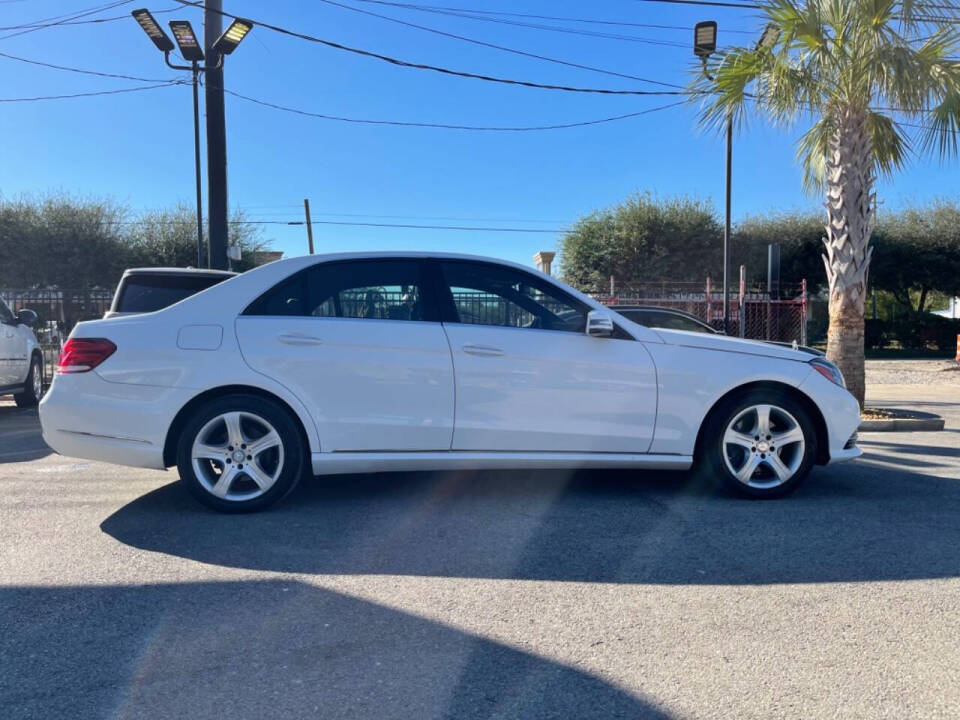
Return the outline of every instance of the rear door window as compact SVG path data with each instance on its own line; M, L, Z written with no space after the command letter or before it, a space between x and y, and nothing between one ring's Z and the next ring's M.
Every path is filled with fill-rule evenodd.
M300 272L280 283L252 304L246 311L247 315L329 317L361 319L415 321L435 319L426 303L420 263L414 260L398 259L383 259L321 264Z
M127 277L122 284L114 311L144 313L152 312L165 308L229 278L231 276L203 276L161 275L135 275Z

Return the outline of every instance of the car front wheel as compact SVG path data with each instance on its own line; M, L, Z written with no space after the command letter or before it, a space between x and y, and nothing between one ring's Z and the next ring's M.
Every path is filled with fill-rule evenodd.
M297 423L284 408L267 399L252 395L233 395L213 400L202 406L184 426L178 443L177 464L181 480L193 496L207 506L222 512L248 512L263 509L276 502L293 489L303 471L306 451Z
M759 390L744 394L725 404L712 414L701 441L698 461L702 468L721 480L726 487L739 495L756 498L782 497L796 489L810 473L816 456L816 434L813 422L807 410L787 394L774 391Z

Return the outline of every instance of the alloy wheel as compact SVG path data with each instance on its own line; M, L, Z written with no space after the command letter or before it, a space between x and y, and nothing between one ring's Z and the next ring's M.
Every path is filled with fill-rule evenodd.
M32 389L35 398L39 399L43 393L43 378L42 363L37 359L33 359L31 371L32 379Z
M784 484L792 478L802 464L806 447L803 430L794 416L783 408L769 404L757 404L740 411L728 424L723 437L723 457L728 470L743 484L757 489L770 489Z
M261 496L271 488L280 476L284 465L284 448L280 435L268 421L256 414L242 411L232 411L217 415L206 423L195 436L191 451L191 463L196 476L205 489L217 498L232 501L248 500Z

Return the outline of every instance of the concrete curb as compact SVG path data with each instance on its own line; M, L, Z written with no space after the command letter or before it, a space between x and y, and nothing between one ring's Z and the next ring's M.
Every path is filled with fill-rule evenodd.
M932 413L913 411L900 411L909 413L912 417L906 418L896 418L862 421L857 432L903 432L926 431L939 431L944 430L945 422L943 418Z

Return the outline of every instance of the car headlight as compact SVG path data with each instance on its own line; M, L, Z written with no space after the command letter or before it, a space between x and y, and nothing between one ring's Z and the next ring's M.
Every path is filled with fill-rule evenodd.
M810 365L823 376L835 384L846 389L845 380L841 371L835 364L823 358L814 358L809 361Z

